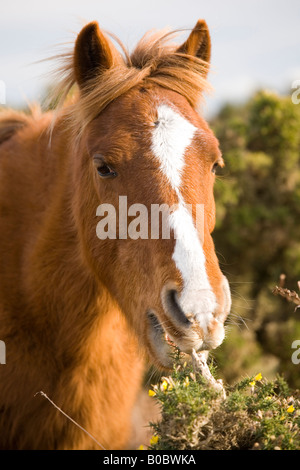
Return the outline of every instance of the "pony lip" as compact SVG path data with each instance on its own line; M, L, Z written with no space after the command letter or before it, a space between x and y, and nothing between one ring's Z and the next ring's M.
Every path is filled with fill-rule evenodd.
M199 337L197 333L188 328L188 332L184 330L174 328L170 321L161 321L156 313L152 310L147 313L148 323L148 338L151 352L156 356L157 360L162 367L168 369L172 369L173 361L174 346L179 348L182 352L190 353L193 349L197 350L201 349L201 345L203 344L202 339L199 344Z
M159 363L163 368L170 369L172 368L173 361L172 357L174 350L174 346L179 348L182 352L191 353L193 349L198 351L203 349L204 344L197 331L191 328L193 325L190 321L188 327L178 329L173 326L170 321L160 321L157 314L152 310L147 313L148 321L148 338L151 352L154 353Z
M147 312L148 324L148 336L150 344L150 348L153 348L159 362L163 368L170 369L172 368L172 347L169 339L168 341L166 337L166 333L159 320L156 314L152 310Z

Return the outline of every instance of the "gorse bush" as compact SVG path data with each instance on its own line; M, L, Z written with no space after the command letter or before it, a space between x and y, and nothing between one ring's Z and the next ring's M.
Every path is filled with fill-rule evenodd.
M226 400L215 390L210 387L199 373L194 371L191 364L186 361L183 365L178 358L175 362L173 373L167 377L163 377L160 382L152 387L149 391L150 396L160 404L162 415L160 422L151 424L154 434L149 447L154 450L248 450L252 449L271 450L291 450L300 449L300 395L298 391L291 392L285 380L279 376L272 381L268 381L259 373L254 377L246 377L227 389L227 395ZM210 371L215 374L213 366Z

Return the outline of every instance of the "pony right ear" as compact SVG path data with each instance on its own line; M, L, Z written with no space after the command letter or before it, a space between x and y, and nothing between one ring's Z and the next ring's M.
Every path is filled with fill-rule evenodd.
M97 22L91 22L84 27L79 33L75 44L74 59L74 66L75 78L80 88L84 87L87 81L92 78L115 65L121 61L121 56L105 35L101 31Z
M177 50L178 52L198 57L208 63L210 62L211 52L211 43L210 36L207 24L204 20L198 20L197 23L190 34L188 38Z

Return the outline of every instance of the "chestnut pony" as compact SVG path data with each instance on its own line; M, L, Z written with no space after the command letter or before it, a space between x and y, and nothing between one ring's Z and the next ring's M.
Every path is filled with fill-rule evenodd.
M78 35L73 52L65 56L57 92L63 104L53 112L41 113L35 110L29 115L7 110L0 115L0 217L1 221L0 306L0 338L6 345L6 364L0 365L0 449L99 449L93 439L69 420L37 392L42 390L65 412L84 428L106 449L125 449L131 430L131 416L148 359L161 369L171 366L167 336L184 352L214 349L224 340L224 320L230 309L230 294L227 280L220 271L211 235L216 220L213 190L216 166L223 164L217 141L207 124L196 112L199 99L207 87L206 77L210 58L210 38L205 21L199 20L183 45L173 45L168 34L145 35L131 55L114 46L109 36L101 31L95 21L86 25ZM120 232L119 196L126 196L128 207L138 203L150 210L154 204L172 207L167 217L171 237L129 237ZM102 203L116 207L116 237L99 237L95 231L100 219L96 210ZM204 208L201 237L195 221L197 204ZM128 210L127 223L133 220Z

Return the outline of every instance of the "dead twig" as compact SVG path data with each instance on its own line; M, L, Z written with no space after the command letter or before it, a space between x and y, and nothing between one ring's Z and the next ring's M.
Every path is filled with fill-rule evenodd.
M281 287L279 286L275 286L272 291L272 292L274 295L278 295L293 303L297 305L296 309L298 309L300 306L300 298L296 291L292 291L286 288Z
M198 353L193 349L192 354L192 358L194 371L198 371L204 378L207 382L209 386L221 393L223 399L226 399L226 393L223 384L222 379L217 379L217 380L213 377L207 364L206 357L206 352L202 351Z
M88 435L102 450L106 450L102 445L102 444L95 439L89 432L80 425L73 419L68 415L51 400L47 395L47 394L42 391L38 391L40 392L35 393L34 397L35 396L39 394L43 396L45 398L61 413L75 425Z

